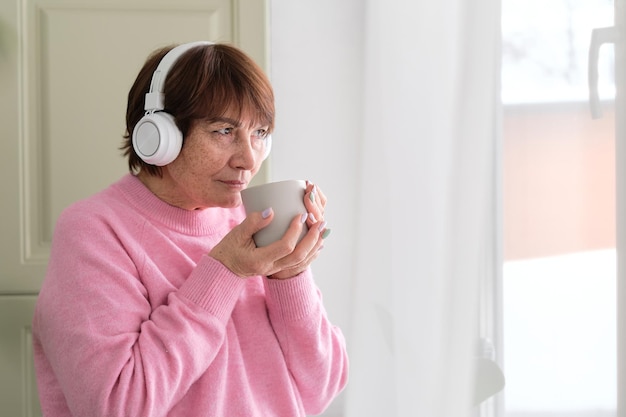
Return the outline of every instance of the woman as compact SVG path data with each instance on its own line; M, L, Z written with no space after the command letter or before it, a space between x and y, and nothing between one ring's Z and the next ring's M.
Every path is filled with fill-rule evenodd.
M274 126L274 101L271 85L259 67L236 47L202 42L157 51L146 61L128 95L127 134L123 145L131 172L102 192L68 207L57 221L47 274L38 300L33 323L34 354L42 411L45 416L135 416L301 416L321 413L346 384L348 364L343 335L328 320L310 269L328 232L323 218L326 199L320 189L308 183L304 200L308 212L296 217L280 242L256 249L251 236L272 221L272 208L246 216L241 206L240 193L255 175L268 151L268 138ZM163 156L158 149L167 138L174 144ZM300 243L295 244L305 221L309 230Z

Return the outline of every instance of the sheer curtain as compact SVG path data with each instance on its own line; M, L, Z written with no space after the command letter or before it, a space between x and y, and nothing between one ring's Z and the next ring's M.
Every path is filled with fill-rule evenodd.
M499 61L499 2L495 0L445 0L437 2L418 2L394 0L368 0L365 27L364 145L362 149L361 182L351 345L351 379L346 398L346 417L403 416L452 417L470 415L472 407L475 347L478 336L478 304L480 283L489 272L496 231L495 206Z

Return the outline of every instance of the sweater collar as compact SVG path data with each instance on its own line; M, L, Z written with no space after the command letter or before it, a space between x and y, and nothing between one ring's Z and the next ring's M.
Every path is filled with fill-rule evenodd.
M242 206L235 208L224 208L218 207L199 210L186 210L169 204L160 199L147 188L135 175L127 174L118 181L117 186L127 200L140 212L146 217L154 221L158 221L169 228L189 235L202 235L222 233L231 229L245 217L245 212Z

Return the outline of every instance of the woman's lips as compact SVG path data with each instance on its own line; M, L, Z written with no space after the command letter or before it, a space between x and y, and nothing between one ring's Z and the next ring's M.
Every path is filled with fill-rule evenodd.
M230 188L242 190L246 188L247 184L247 182L238 180L222 180L221 182Z

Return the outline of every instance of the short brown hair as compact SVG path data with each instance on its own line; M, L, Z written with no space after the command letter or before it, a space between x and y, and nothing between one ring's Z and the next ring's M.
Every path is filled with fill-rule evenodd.
M268 133L274 129L275 111L273 89L262 69L249 57L239 49L225 44L208 44L195 47L186 52L178 59L169 72L164 85L164 111L172 115L183 136L183 143L193 120L220 117L230 108L238 108L243 113L256 115L254 122L268 126ZM152 75L161 60L175 45L155 50L148 58L129 91L126 118L126 131L121 149L128 158L129 169L133 172L146 169L151 175L162 175L161 168L144 162L135 152L132 143L132 133L134 128L145 113L144 106L145 94L149 91Z

